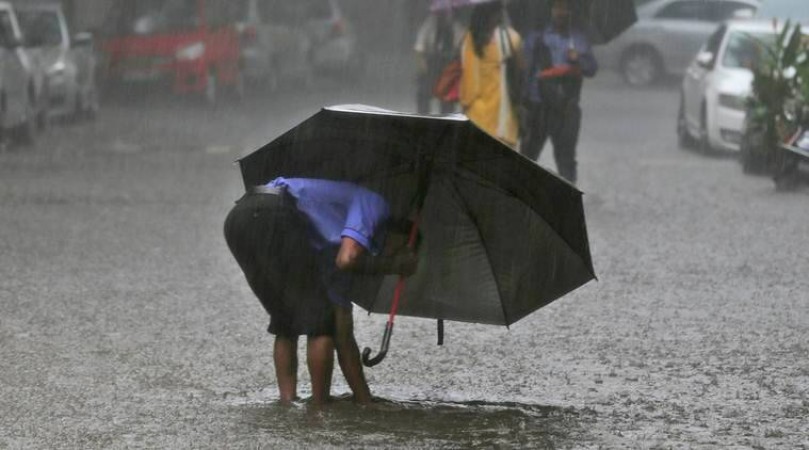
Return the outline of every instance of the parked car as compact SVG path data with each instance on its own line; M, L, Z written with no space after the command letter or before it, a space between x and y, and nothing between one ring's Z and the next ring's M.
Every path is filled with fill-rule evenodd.
M37 137L38 125L44 125L44 111L41 96L43 82L38 77L33 61L24 45L24 39L16 13L11 3L0 0L0 134L3 141L12 136L27 144L33 143Z
M311 84L314 70L310 60L312 42L306 29L301 23L302 19L295 14L302 8L294 2L276 4L267 0L236 0L239 5L237 24L241 36L242 62L246 79L257 84L264 84L274 90L281 81L295 80L307 86Z
M239 0L239 22L242 39L242 53L245 71L251 80L266 81L274 85L280 80L296 80L310 85L314 74L339 74L354 78L360 76L365 66L364 56L359 48L354 28L343 14L337 0Z
M719 23L735 17L751 16L759 5L757 0L655 0L638 7L638 21L635 25L609 44L596 48L596 55L602 67L620 71L627 83L633 86L648 86L666 75L682 76L694 56Z
M309 6L304 8L305 20L305 26L312 41L311 60L316 71L340 75L355 79L364 73L366 60L365 55L360 48L354 26L342 12L339 6L338 0L308 0ZM284 0L272 0L278 3ZM298 2L303 5L308 2Z
M107 21L106 37L102 45L104 57L102 72L105 82L115 83L128 82L168 83L175 94L199 94L211 104L218 101L223 86L240 97L243 93L243 76L240 65L241 60L240 41L235 24L235 9L233 0L120 0L111 8L112 16Z
M79 116L94 117L99 107L98 92L95 79L96 65L92 35L85 32L71 36L65 16L58 2L34 2L28 1L17 6L17 12L21 27L26 36L32 57L44 67L45 77L45 87L44 91L50 114L55 115L79 117Z
M720 26L711 36L689 66L683 80L677 126L680 143L685 146L695 142L704 150L715 149L739 151L744 125L747 98L751 94L754 68L759 65L766 52L764 45L770 45L775 41L776 31L770 21L730 21Z

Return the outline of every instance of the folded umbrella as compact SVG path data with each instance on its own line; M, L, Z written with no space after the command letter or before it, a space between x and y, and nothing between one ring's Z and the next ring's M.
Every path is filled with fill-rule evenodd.
M246 188L263 184L279 176L329 179L353 182L376 191L387 199L395 217L406 218L418 212L421 235L418 271L398 288L403 300L397 311L406 316L489 324L509 325L595 278L589 247L580 190L525 158L460 115L426 116L400 113L362 106L327 107L280 137L239 161ZM356 275L351 299L370 312L388 312L394 304L393 293L397 283L394 277Z

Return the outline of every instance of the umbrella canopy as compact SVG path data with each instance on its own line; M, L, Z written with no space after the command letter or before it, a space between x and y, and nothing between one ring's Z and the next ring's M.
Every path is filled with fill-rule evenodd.
M616 38L634 24L637 20L637 14L634 0L569 0L574 17L574 21L587 30L594 44L605 44ZM551 0L509 0L506 5L515 27L522 35L532 30L544 28L550 21Z
M568 0L576 22L587 30L594 44L605 44L613 40L634 24L637 20L635 0ZM544 28L550 21L552 0L431 0L430 9L433 12L459 8L497 1L503 1L512 23L521 34L537 29Z
M521 156L471 123L464 115L420 116L358 106L325 108L274 141L239 161L246 187L267 183L278 176L318 178L355 182L382 194L389 202L394 215L403 218L411 215L415 204L420 206L422 240L419 250L419 270L407 280L400 315L478 323L509 325L594 278L580 190ZM370 312L388 312L396 279L357 275L351 299Z
M450 9L455 9L468 6L473 6L477 4L488 3L501 0L431 0L430 7L430 11L432 12L449 10Z

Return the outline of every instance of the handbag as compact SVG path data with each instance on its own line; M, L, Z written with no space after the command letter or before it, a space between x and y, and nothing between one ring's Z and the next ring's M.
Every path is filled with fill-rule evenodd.
M437 79L433 89L433 95L437 98L444 102L455 102L459 101L460 86L462 74L462 65L460 59L456 58L449 62L443 69Z

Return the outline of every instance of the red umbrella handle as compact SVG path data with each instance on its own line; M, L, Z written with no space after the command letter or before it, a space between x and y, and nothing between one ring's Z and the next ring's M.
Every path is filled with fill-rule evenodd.
M402 295L404 290L406 277L400 274L395 289L388 320L385 327L380 352L372 358L371 355L372 350L367 347L363 350L362 357L363 364L368 367L372 367L380 363L385 357L389 348L390 340L393 331L394 321ZM420 214L417 214L410 231L407 247L412 250L415 246L418 234L418 230L420 225Z

